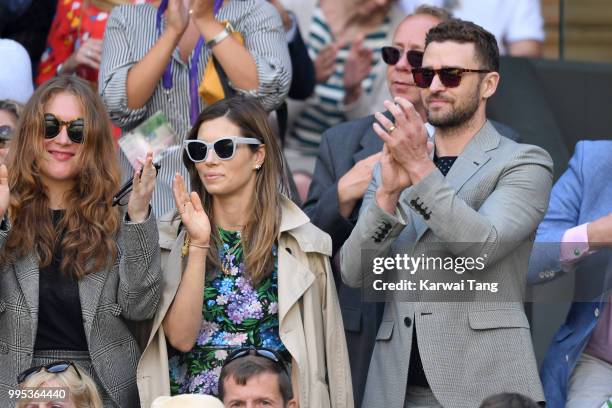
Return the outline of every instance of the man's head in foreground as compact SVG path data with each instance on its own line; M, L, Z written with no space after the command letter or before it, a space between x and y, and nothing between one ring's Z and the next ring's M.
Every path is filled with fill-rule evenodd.
M486 100L495 93L499 79L499 53L495 36L474 23L456 19L451 19L436 26L427 33L425 51L421 68L413 71L415 83L421 88L421 96L426 109L428 122L440 129L451 129L460 127L474 121L479 122L485 119Z
M291 381L288 373L283 365L271 359L257 355L247 355L231 360L223 366L219 381L219 396L226 408L254 408L259 407L282 408L297 408L297 403L293 396Z

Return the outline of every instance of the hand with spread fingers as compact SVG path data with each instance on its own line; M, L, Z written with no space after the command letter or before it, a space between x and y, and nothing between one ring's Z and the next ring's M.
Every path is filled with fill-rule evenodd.
M149 214L150 204L154 189L156 180L156 170L152 163L153 159L153 154L149 151L146 156L145 160L141 169L137 170L134 175L132 191L128 203L128 214L132 222L140 223L146 220Z
M10 192L8 180L8 171L6 165L2 164L0 167L0 218L4 217L9 205L10 199Z
M375 124L374 130L387 146L391 155L399 165L403 167L408 173L412 184L416 184L423 178L436 168L430 155L434 145L428 141L427 131L421 118L412 104L406 98L396 97L395 102L385 101L385 106L394 118L394 123L378 112L375 116L382 126Z
M185 186L184 180L180 174L176 173L173 182L173 193L177 210L186 229L190 237L190 244L199 248L207 248L210 242L211 228L210 222L208 216L203 208L199 195L195 192L188 193Z

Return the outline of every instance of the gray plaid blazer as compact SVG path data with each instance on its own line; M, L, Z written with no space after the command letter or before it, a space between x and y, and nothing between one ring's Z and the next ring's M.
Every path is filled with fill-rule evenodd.
M152 318L155 314L160 296L161 269L156 218L152 215L142 224L123 222L117 238L119 257L112 267L87 275L78 284L85 332L92 362L100 381L116 404L121 407L139 407L136 379L136 369L141 353L134 338L126 326L126 319L137 321ZM31 254L14 262L0 265L0 407L14 407L16 401L8 399L8 391L17 388L16 375L31 366L38 321L39 285L39 267L35 256ZM5 245L10 229L0 230L0 248Z
M486 396L503 391L519 392L541 402L543 398L528 323L521 300L525 286L527 269L535 231L546 210L552 182L552 161L544 149L514 142L501 136L487 121L457 159L446 177L437 170L402 193L394 216L376 206L374 195L380 180L380 168L376 169L374 178L366 194L358 222L341 250L341 269L343 281L353 287L370 287L377 276L372 273L372 258L406 253L410 256L461 257L482 257L485 253L484 269L458 274L451 270L417 270L413 276L393 269L384 280L393 282L402 279L454 282L464 279L499 283L500 293L465 291L457 292L395 291L386 298L385 309L370 365L362 407L402 408L404 404L413 333L416 325L419 350L425 372L432 391L443 407L477 407Z

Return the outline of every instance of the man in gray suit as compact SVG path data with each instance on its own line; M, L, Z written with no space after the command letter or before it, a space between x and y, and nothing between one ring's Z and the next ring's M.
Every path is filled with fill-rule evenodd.
M542 402L543 397L530 337L529 324L523 310L522 299L533 235L545 212L552 183L552 162L549 155L538 147L519 144L500 135L486 118L486 102L495 92L499 79L499 54L494 36L477 25L459 20L449 20L431 29L427 35L422 67L412 71L426 109L428 122L436 127L434 140L429 140L422 120L412 103L402 97L384 104L394 121L379 113L374 129L384 142L380 163L366 192L358 222L341 250L341 272L344 283L370 292L380 286L380 276L393 283L393 277L413 281L416 289L388 291L383 315L370 365L362 407L475 407L488 395L503 392L517 392ZM481 267L464 269L420 266L409 272L395 263L384 276L373 274L373 266L386 257L396 259L405 256L416 258L451 259L451 265L472 257ZM436 292L420 283L429 279L433 283L458 284L470 280L473 286L453 292L446 286ZM492 291L494 282L503 298Z
M383 143L371 126L376 120L372 114L362 118L334 126L323 134L308 198L303 208L313 223L332 236L333 252L337 252L349 236L357 220L363 197L372 178L373 167L379 158ZM389 91L393 97L402 96L411 102L425 121L426 115L419 91L412 78L411 69L416 68L425 45L425 37L429 29L451 17L445 10L428 6L421 6L399 24L394 34L392 48L396 49L397 60L391 55L386 54L384 61L387 65L386 79ZM334 266L334 272L350 358L352 380L356 406L360 406L365 386L368 368L383 310L383 304L362 301L361 291L342 284L339 271ZM515 140L519 137L512 129L498 123L494 126L505 136Z
M359 119L341 124L330 129L323 134L308 198L303 208L313 223L331 236L335 254L348 237L357 220L363 196L372 178L372 169L379 158L383 143L373 130L374 116L370 115ZM368 368L383 308L382 304L361 302L361 291L342 284L339 271L334 266L334 272L349 353L355 405L360 406L365 386ZM394 34L392 47L397 50L398 60L385 58L384 62L388 63L386 77L389 90L393 96L403 96L413 103L424 119L425 111L422 105L418 88L413 83L411 70L418 61L413 58L422 56L427 30L451 17L442 9L426 6L419 8L399 24Z

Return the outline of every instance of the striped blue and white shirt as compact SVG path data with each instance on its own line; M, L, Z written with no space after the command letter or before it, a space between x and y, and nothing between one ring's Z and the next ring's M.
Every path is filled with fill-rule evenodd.
M177 47L172 56L172 70L173 88L165 91L161 79L151 97L142 109L128 109L126 87L128 70L145 56L158 39L156 24L157 8L149 4L137 5L125 5L114 8L108 21L104 38L103 55L99 79L99 91L115 124L121 127L124 134L158 111L163 112L178 135L177 146L172 148L163 156L152 202L153 210L158 217L175 208L171 185L175 172L180 172L188 183L188 174L182 162L182 151L180 146L190 129L189 108L189 63L182 62ZM247 92L256 96L268 111L274 110L284 101L289 89L291 78L291 64L282 22L275 8L267 2L258 0L226 0L217 17L218 21L229 21L236 31L243 35L246 47L256 62L259 84L258 90ZM134 169L121 151L119 155L124 181L133 176ZM198 61L198 74L201 79L212 51L205 47ZM200 107L204 108L204 103L200 98ZM223 67L227 70L232 67ZM239 92L244 92L234 87Z
M294 122L291 135L297 141L302 149L316 151L319 145L322 133L329 128L346 121L347 119L344 113L344 102L345 92L343 80L345 63L350 49L350 43L339 50L336 57L336 67L333 73L325 83L316 85L313 95L306 101L306 105ZM313 62L324 48L335 41L334 37L326 21L321 8L317 7L314 12L307 43L310 56ZM390 18L387 16L378 28L364 37L363 47L373 50L372 63L372 68L381 61L381 48L386 45L388 32L392 29ZM362 82L362 91L368 95L371 91L376 78L376 70L372 69L370 73Z

